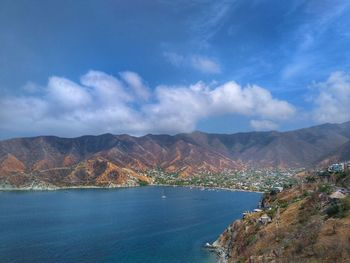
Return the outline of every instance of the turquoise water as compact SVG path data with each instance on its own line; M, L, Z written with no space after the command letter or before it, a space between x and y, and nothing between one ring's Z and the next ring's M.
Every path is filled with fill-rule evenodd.
M204 243L213 241L234 219L239 218L244 210L252 209L256 207L261 195L256 193L221 191L213 191L176 187L142 187L138 188L116 189L111 190L103 189L68 190L40 192L0 192L0 262L81 262L156 263L160 262L169 263L177 262L192 263L200 262L209 263L216 262L215 255L206 251L203 247ZM160 198L164 192L167 198Z

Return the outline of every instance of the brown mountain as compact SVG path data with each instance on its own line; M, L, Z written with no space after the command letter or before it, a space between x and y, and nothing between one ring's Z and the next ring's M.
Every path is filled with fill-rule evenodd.
M350 122L340 124L326 124L309 128L286 132L255 132L230 134L209 134L198 132L188 134L168 135L148 135L140 137L107 134L96 136L84 136L76 138L62 138L51 136L12 139L0 141L0 183L4 185L23 186L33 183L41 183L64 186L98 185L102 186L129 185L136 185L143 181L149 182L149 178L140 176L140 172L159 167L168 172L178 172L183 176L188 176L203 170L217 172L227 169L238 169L247 165L259 167L306 167L315 165L331 157L335 159L349 152L350 140Z

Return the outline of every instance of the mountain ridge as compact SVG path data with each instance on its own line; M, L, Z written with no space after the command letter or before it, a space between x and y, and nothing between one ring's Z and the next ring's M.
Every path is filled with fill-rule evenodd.
M100 135L86 135L74 138L65 138L54 136L41 136L9 139L0 141L0 183L18 186L36 181L62 186L79 184L90 185L120 184L125 181L129 185L139 184L140 180L150 184L150 179L139 176L150 169L159 168L170 173L178 173L182 176L190 176L205 171L218 173L227 170L239 170L247 167L270 168L308 167L340 159L350 159L350 122L339 124L326 124L285 132L274 131L268 132L249 132L229 134L215 134L199 132L185 133L173 135L162 134L158 135L149 134L138 137L125 134L115 135L108 133ZM101 181L102 174L104 179Z

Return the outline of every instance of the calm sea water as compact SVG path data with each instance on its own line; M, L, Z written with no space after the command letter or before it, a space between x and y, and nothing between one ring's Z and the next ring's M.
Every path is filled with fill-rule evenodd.
M139 188L117 189L110 190L102 189L37 192L0 192L0 262L81 262L156 263L160 262L171 263L175 262L192 263L202 262L207 263L216 262L215 255L206 251L203 247L204 243L213 241L234 219L239 218L244 210L255 208L261 196L256 193L221 191L213 191L176 187L143 187ZM160 198L164 192L167 198Z

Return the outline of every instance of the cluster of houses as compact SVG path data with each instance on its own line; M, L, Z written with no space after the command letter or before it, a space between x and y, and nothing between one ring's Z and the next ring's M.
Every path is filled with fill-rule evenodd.
M272 222L271 216L270 218L265 212L263 215L258 218L257 222L261 224L267 224ZM254 209L253 211L245 212L243 214L243 218L244 218L248 215L255 213L259 213L264 211L261 209Z
M272 218L265 213L258 218L257 223L263 224L264 225L272 222ZM264 207L267 209L263 209L257 208L252 211L247 211L243 213L243 218L247 217L247 216L255 213L259 213L272 209L269 207ZM282 192L283 191L283 187L279 186L275 186L270 190L276 193ZM258 206L261 207L261 205Z
M342 172L348 170L349 172L350 168L350 161L345 162L331 164L328 168L328 172Z

